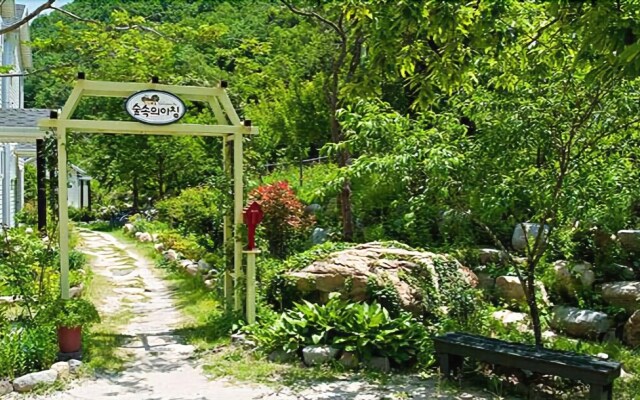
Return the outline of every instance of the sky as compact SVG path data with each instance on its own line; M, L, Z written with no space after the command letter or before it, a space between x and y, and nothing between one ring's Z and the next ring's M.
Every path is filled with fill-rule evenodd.
M46 2L45 0L16 0L17 5L18 4L22 4L26 5L28 10L31 11L35 9L39 6ZM58 7L62 6L71 2L73 0L56 0L54 4L54 5Z

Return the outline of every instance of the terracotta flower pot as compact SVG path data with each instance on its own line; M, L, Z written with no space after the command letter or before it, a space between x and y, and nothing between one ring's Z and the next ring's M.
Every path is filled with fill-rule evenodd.
M68 328L69 327L58 327L57 331L59 348L60 352L65 353L71 353L80 351L82 343L81 340L81 333L82 329L81 326Z

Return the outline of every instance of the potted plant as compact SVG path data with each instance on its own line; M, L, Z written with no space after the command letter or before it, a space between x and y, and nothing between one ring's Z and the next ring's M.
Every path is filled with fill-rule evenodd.
M50 306L47 316L49 322L53 323L57 328L58 341L60 352L65 353L71 353L80 351L82 346L81 338L82 336L82 327L101 321L96 308L91 302L83 299L59 299Z

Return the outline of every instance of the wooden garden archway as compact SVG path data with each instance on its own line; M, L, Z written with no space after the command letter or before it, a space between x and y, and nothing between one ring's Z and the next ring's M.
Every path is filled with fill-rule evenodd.
M245 135L253 135L258 133L258 129L252 126L249 120L241 121L234 108L226 90L227 82L221 82L218 87L211 88L203 87L168 85L158 83L157 78L153 78L151 83L114 82L85 80L83 73L79 73L76 83L66 103L58 113L52 112L51 118L39 120L38 126L42 129L54 130L57 140L58 161L59 239L60 250L61 296L64 300L69 298L69 245L67 169L67 136L68 132L185 136L207 136L220 137L223 142L223 152L224 168L226 175L233 180L234 203L233 214L226 214L224 221L224 249L233 240L233 274L226 268L224 287L227 304L231 304L232 296L235 311L242 309L242 301L240 280L243 274L243 245L240 227L243 223L244 188L243 183L243 140ZM173 123L160 125L129 121L97 120L72 119L73 114L83 97L104 97L127 98L144 91L164 92L184 100L208 103L218 123L217 125Z

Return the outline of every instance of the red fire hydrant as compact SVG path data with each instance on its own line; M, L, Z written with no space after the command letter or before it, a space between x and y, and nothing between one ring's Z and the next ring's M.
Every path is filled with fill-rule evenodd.
M264 214L259 203L255 201L243 210L243 218L244 222L247 226L248 230L248 250L255 250L255 232L258 225L262 220L264 216Z

